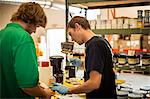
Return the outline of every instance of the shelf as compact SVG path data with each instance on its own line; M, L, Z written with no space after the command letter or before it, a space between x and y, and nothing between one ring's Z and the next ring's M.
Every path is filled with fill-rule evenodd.
M94 33L99 34L128 34L126 35L131 34L150 34L150 28L148 29L132 28L134 29L97 29L93 30Z
M118 66L120 65L116 65L113 67L117 70L125 70L138 71L142 71L146 72L150 74L150 66L143 66L129 65L122 65Z
M139 6L141 6L150 5L150 0L66 0L69 5L76 7L90 9L95 9L102 8L100 9L105 8L111 8L124 7Z
M150 53L150 48L149 50L143 49L112 49L112 50L114 53L123 52L127 53L129 51L133 51L143 53Z

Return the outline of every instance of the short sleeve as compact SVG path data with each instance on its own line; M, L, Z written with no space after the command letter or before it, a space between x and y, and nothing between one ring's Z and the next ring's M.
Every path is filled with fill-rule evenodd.
M105 59L104 56L105 58L104 52L105 54L104 50L104 46L101 44L100 43L102 42L98 43L97 42L95 43L90 44L88 48L89 48L87 54L87 71L88 73L93 70L94 70L100 73L101 75L103 72L103 71Z
M37 85L39 79L38 66L36 52L35 47L33 42L29 42L22 44L17 47L16 50L15 57L15 61L14 65L17 79L18 83L21 88L26 88L33 87Z

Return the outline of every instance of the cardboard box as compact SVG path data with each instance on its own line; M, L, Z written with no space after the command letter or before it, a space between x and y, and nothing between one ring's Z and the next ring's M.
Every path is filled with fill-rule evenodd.
M131 43L131 49L141 49L141 41L139 40L132 40Z
M119 49L130 49L131 48L131 44L130 40L119 40Z
M130 40L132 41L136 40L140 40L142 35L143 34L131 34L131 36Z
M113 41L113 47L112 45L113 49L118 49L119 47L119 42L117 41Z
M145 49L150 50L150 35L143 35L142 42L142 49Z

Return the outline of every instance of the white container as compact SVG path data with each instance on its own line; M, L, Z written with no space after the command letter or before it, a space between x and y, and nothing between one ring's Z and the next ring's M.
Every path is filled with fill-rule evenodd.
M49 80L53 77L52 66L48 66L50 67L38 67L39 73L39 81L45 83L47 86L49 84Z
M123 28L125 29L129 28L129 18L124 18L123 21Z
M96 27L97 21L95 20L91 20L89 21L91 28L92 29L96 29Z
M106 21L108 20L101 20L100 30L101 29L106 29Z
M137 18L132 18L130 19L129 20L129 25L130 27L128 28L137 28Z
M96 29L100 29L101 25L101 15L97 15L97 20Z
M112 20L107 20L106 23L106 29L111 29L112 27Z
M123 18L118 18L117 21L117 27L118 29L122 29L123 27Z
M117 29L117 19L112 19L112 29Z

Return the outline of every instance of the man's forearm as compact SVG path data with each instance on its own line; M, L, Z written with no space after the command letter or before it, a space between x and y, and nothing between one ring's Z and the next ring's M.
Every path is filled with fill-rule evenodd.
M28 94L32 96L43 97L47 97L47 94L45 90L38 85L37 86L30 88L22 88L23 91Z
M87 93L88 93L94 90L99 88L100 87L101 79L102 75L100 74L96 71L91 71L90 74L90 79L86 81L86 82L81 85L75 87L69 88L69 93L84 93L82 92Z
M76 86L69 88L69 93L75 93L73 94L77 93L75 94L80 93L88 93L94 90L95 90L94 84L93 86L92 83L89 79L88 81L87 81L81 85L77 86Z

